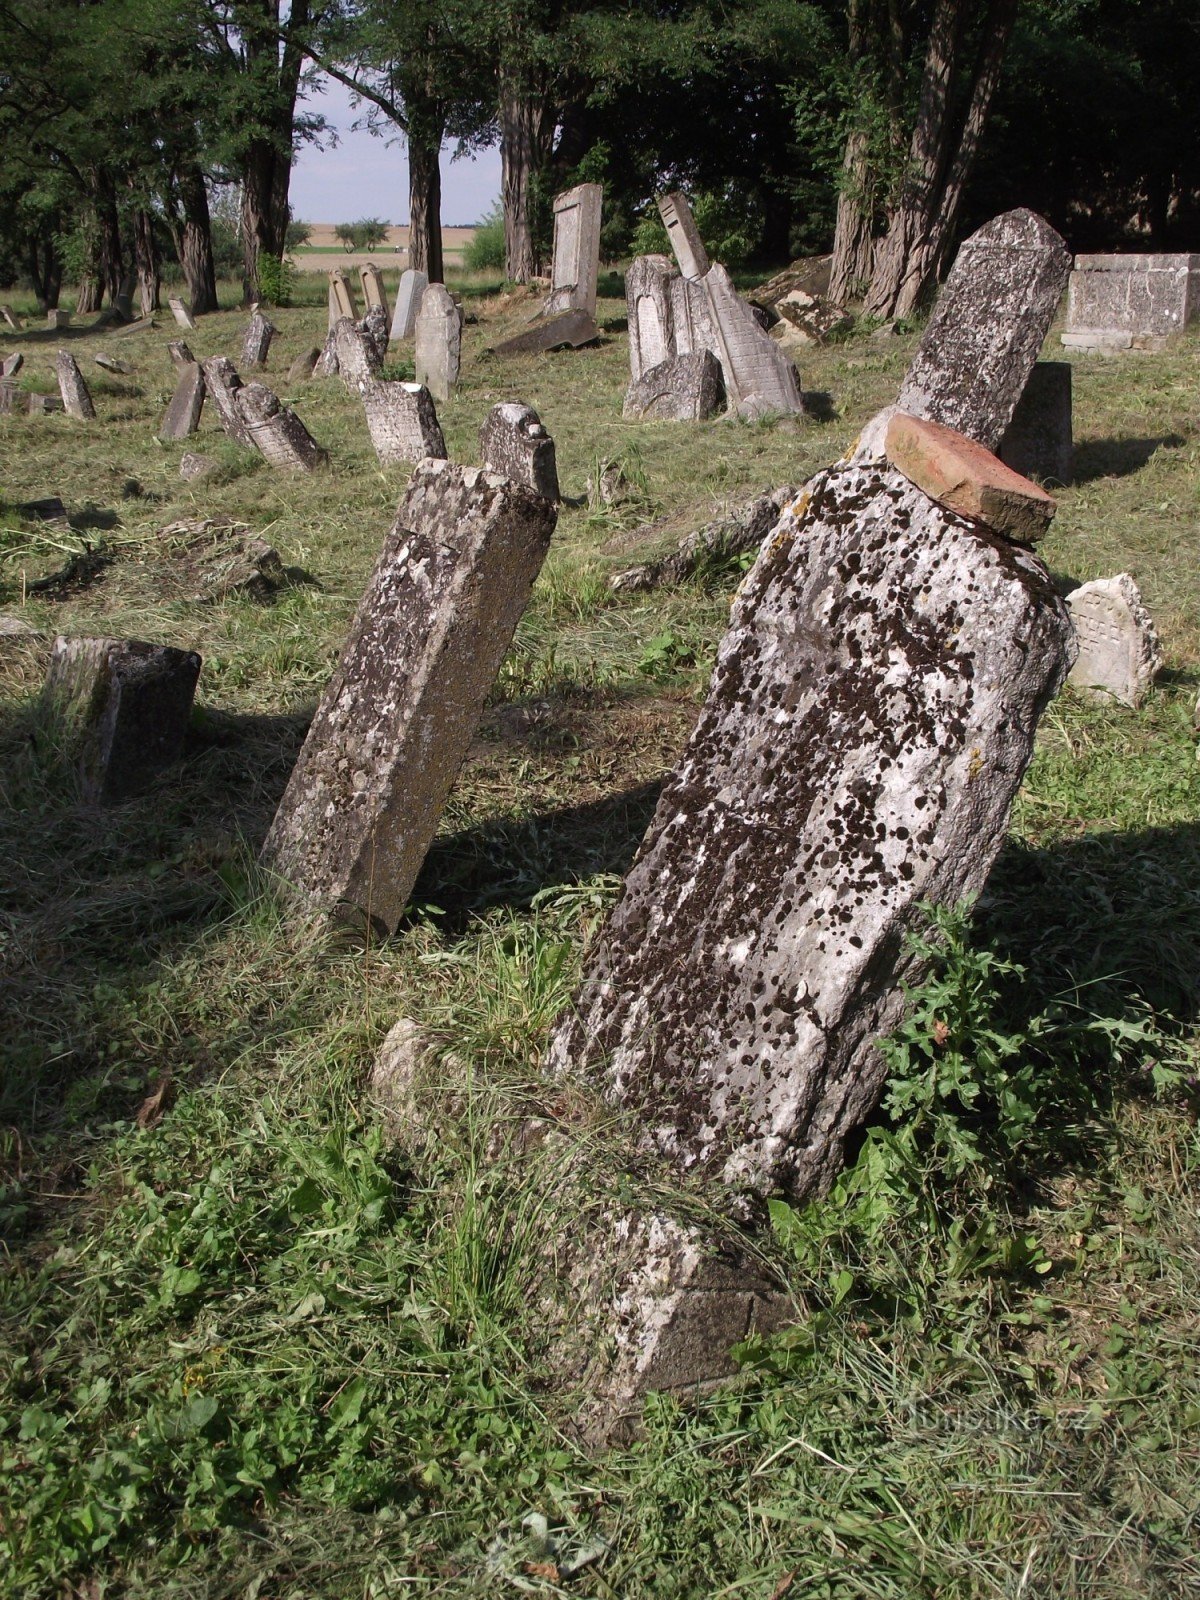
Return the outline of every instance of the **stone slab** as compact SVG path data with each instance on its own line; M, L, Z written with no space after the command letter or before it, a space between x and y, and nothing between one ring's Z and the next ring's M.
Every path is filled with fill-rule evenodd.
M241 353L241 363L244 368L263 369L267 362L270 346L277 329L262 312L256 311L252 316L246 332Z
M1061 335L1061 343L1065 348L1078 350L1087 353L1114 354L1134 347L1134 335L1118 330L1088 329L1065 332Z
M237 390L234 399L241 420L254 446L273 467L282 470L312 473L328 463L328 453L316 443L302 421L291 408L284 406L275 393L264 384L250 383Z
M0 377L0 414L12 414L17 408L19 391L17 380L13 378Z
M439 404L447 402L458 381L461 361L461 340L462 324L458 307L444 284L429 284L423 296L415 330L415 370L417 382L425 385Z
M557 195L553 203L554 221L551 291L538 313L544 317L555 317L566 311L582 311L594 319L596 311L603 189L600 184L584 183Z
M1072 366L1066 362L1037 361L999 448L1000 459L1023 476L1059 485L1071 482L1073 453Z
M367 337L360 325L347 318L340 318L332 334L335 369L349 389L356 390L364 380L377 377L381 366L374 342Z
M668 238L684 279L701 280L709 270L711 263L697 227L688 198L677 190L659 196L657 203L660 215L667 230Z
M1069 279L1066 330L1068 334L1103 331L1162 339L1179 332L1200 315L1200 255L1120 254L1077 256Z
M775 414L800 414L804 409L799 377L793 362L759 326L748 304L739 296L724 266L713 264L701 281L711 309L716 349L731 410L749 420Z
M557 512L552 503L499 476L445 462L424 461L417 467L352 625L341 660L321 702L263 849L263 860L310 905L361 924L394 931L402 916L451 788L551 540Z
M241 378L231 361L224 357L212 357L201 363L206 385L206 392L217 409L221 424L227 435L244 448L256 451L255 441L243 418L236 401L242 386Z
M149 316L112 328L111 336L115 338L158 329L159 323L154 317Z
M719 516L684 536L671 554L615 574L609 580L609 587L616 591L645 592L661 586L680 584L701 571L725 564L738 556L758 549L769 532L776 526L785 510L802 492L801 485L784 485L727 509Z
M1030 756L1039 716L1072 664L1073 637L1065 607L1036 556L943 509L887 466L842 464L817 476L769 535L735 602L706 702L685 753L671 776L572 1006L554 1033L550 1070L582 1076L644 1131L642 1143L680 1168L743 1193L805 1196L828 1187L844 1163L845 1145L876 1105L888 1070L875 1042L897 1024L906 1005L902 985L917 970L902 942L928 902L952 905L981 888L1005 834L1009 810Z
M202 659L197 653L134 640L60 637L54 642L42 700L42 716L78 765L84 799L95 804L115 804L141 792L182 755Z
M1068 595L1067 603L1080 650L1068 682L1088 698L1102 702L1115 702L1136 709L1142 704L1162 665L1162 652L1156 628L1132 576L1124 572L1113 577L1085 583Z
M24 318L17 315L8 304L0 305L0 314L6 325L15 331L22 331L25 326Z
M6 355L0 363L0 377L9 378L15 378L24 363L24 356L20 352Z
M46 325L49 330L53 331L67 328L70 324L70 314L65 309L55 308L47 312Z
M158 438L167 441L181 440L188 437L197 430L204 404L206 388L204 374L198 363L180 371L175 391L158 432Z
M554 442L534 409L521 403L499 403L491 409L480 431L480 454L483 467L530 489L540 497L556 502L560 499Z
M132 375L136 369L128 363L104 354L96 354L93 359L96 365L113 375L124 376Z
M321 351L319 347L312 347L295 357L288 370L287 377L287 382L292 385L308 381L313 375L314 370L321 356Z
M983 521L994 531L1023 544L1034 545L1046 531L1057 509L1055 500L1040 487L1013 470L975 441L942 425L896 412L889 425L885 445L888 462L938 503L959 515Z
M78 420L93 420L97 416L91 395L78 363L72 353L61 348L56 355L56 374L64 408L67 414Z
M359 381L356 387L363 401L366 419L373 446L381 465L409 464L430 458L446 459L447 451L433 399L426 387L416 383L389 381L368 377Z
M623 414L627 419L679 421L704 421L717 415L724 409L726 394L721 365L710 351L705 350L699 353L674 356L645 371L639 379L631 384L624 399Z
M391 342L408 340L414 336L417 317L419 313L421 300L428 285L428 276L423 272L409 267L401 275L394 315L390 331Z
M634 259L625 275L630 362L631 387L636 384L645 372L672 358L677 353L671 285L679 276L669 259L662 255L648 255Z
M55 413L65 411L64 403L60 395L33 393L28 396L28 411L30 415Z
M169 297L168 304L176 322L180 327L188 331L194 331L197 327L190 311L181 299L177 297Z
M600 331L591 315L581 310L572 310L534 325L527 330L494 347L493 354L500 355L543 353L567 347L578 348L596 341L600 338Z

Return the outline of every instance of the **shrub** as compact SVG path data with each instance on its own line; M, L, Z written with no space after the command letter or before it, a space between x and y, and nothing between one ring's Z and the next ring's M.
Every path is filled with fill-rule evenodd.
M504 270L506 261L504 217L502 203L498 200L477 227L465 253L465 263L469 271Z

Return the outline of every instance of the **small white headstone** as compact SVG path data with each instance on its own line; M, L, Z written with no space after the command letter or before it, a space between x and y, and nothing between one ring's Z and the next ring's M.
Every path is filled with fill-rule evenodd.
M1143 604L1137 584L1129 574L1122 573L1110 578L1085 583L1066 597L1079 645L1079 655L1067 681L1091 699L1117 701L1134 709L1141 705L1162 664L1161 646L1152 619Z

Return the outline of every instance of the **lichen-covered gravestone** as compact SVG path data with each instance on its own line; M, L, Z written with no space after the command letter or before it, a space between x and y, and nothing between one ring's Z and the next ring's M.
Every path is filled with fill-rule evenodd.
M326 690L263 849L263 860L310 905L365 925L394 931L404 910L454 780L549 545L557 511L549 501L497 475L438 461L418 465L355 617L339 666Z
M328 463L328 454L314 440L301 420L291 408L284 406L272 390L264 385L252 382L239 389L233 398L240 418L254 446L272 466L283 470L312 472Z
M386 465L414 463L427 458L446 458L447 450L432 397L423 385L368 377L359 380L356 386L363 402L370 437L380 463Z
M458 380L461 357L461 321L458 308L448 290L441 284L431 284L424 293L416 322L415 339L415 368L417 381L425 385L438 403L447 402Z
M360 324L364 337L373 348L377 364L381 368L386 363L389 339L389 330L386 310L383 306L373 305L367 310Z
M1100 701L1114 701L1132 708L1139 708L1163 663L1159 636L1134 579L1126 572L1111 578L1084 583L1066 598L1080 651L1068 681L1088 698Z
M180 372L175 391L159 430L158 437L163 440L178 440L188 437L197 430L204 403L206 390L204 374L199 365L194 363Z
M248 450L257 450L255 441L241 414L237 404L237 396L242 387L242 379L227 357L212 357L201 363L206 385L206 391L211 397L220 417L221 424L228 436Z
M377 376L382 366L373 340L369 339L360 325L347 318L341 318L335 326L332 336L337 371L348 388L356 390L362 381Z
M63 406L67 414L79 420L95 420L96 413L90 392L75 357L68 350L60 349L56 356L56 373Z
M78 764L84 799L102 804L121 802L143 790L182 754L201 663L198 653L132 640L60 637L55 641L43 693L42 720L53 742Z
M716 416L725 405L726 393L720 361L707 349L697 353L675 355L646 370L627 390L622 413L627 418L668 421L704 421Z
M534 409L523 404L508 402L493 406L480 430L480 453L483 466L531 489L541 497L558 502L559 493L554 442Z
M1180 332L1200 315L1200 254L1141 254L1077 255L1070 277L1064 345L1078 349L1108 351L1132 348L1159 349L1170 335Z

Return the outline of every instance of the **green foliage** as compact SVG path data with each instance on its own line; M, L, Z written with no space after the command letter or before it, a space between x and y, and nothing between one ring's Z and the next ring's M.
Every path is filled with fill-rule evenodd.
M757 247L762 231L762 217L755 197L744 193L740 195L731 187L719 193L700 192L690 197L697 226L710 258L732 269L743 266ZM632 254L671 253L665 228L656 208L644 215L635 228L632 241Z
M285 254L289 254L301 248L308 242L312 235L312 228L310 224L295 220L289 220L286 231L285 240Z
M335 236L348 253L358 250L375 250L384 241L390 224L378 218L370 218L351 223L339 223L334 230Z
M502 203L498 201L477 226L465 253L465 266L470 272L503 271L506 263L505 244L505 223Z
M278 258L262 252L258 256L257 271L260 298L269 305L285 307L291 304L294 284L294 265L288 256Z

